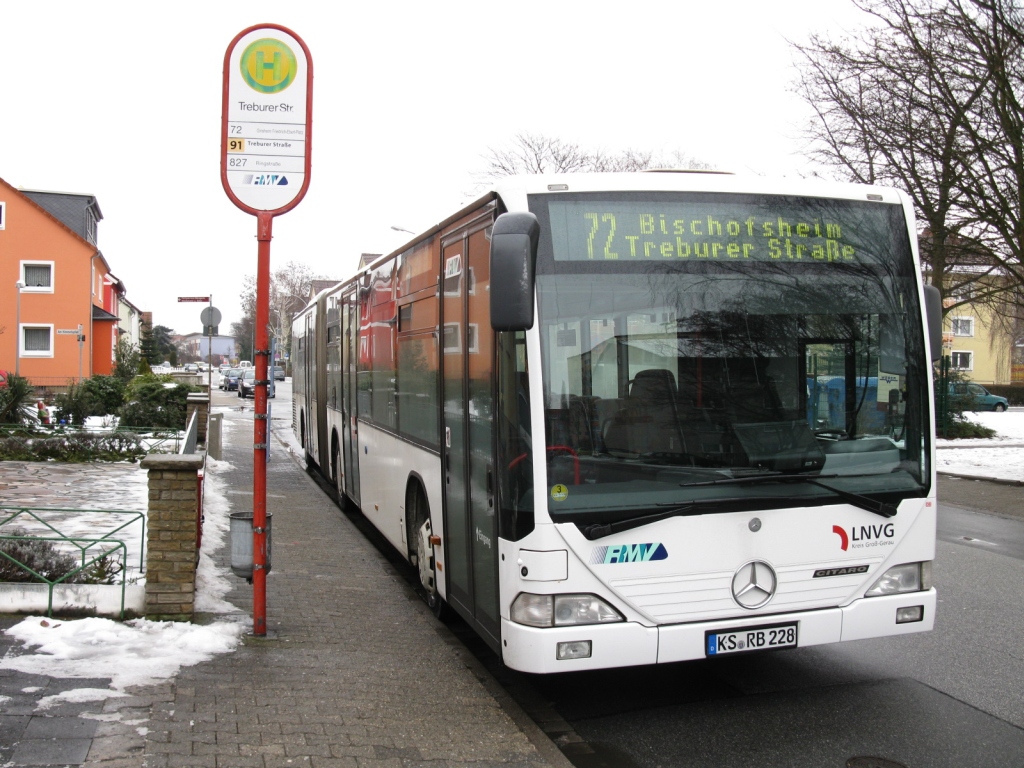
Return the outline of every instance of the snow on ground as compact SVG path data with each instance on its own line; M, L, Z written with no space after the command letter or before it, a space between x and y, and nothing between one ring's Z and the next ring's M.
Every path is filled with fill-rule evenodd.
M216 565L210 554L220 551L223 546L229 545L230 515L230 504L227 498L223 474L234 469L230 463L208 457L206 475L204 481L204 508L203 537L197 574L197 589L195 607L196 611L216 614L237 613L238 609L223 599L232 587L233 574Z
M196 611L234 615L206 625L178 622L158 622L141 619L123 622L100 618L88 618L68 621L30 617L5 631L23 644L24 648L9 652L0 662L0 668L61 678L110 678L110 689L84 688L72 690L40 700L39 709L45 709L61 701L97 701L124 695L128 687L155 684L174 676L181 667L194 665L234 649L248 625L248 617L223 599L230 589L234 575L214 563L210 554L225 545L229 528L230 503L225 492L222 474L233 469L228 462L208 459L204 500L204 537L197 580Z
M996 437L987 439L947 440L937 440L936 462L938 471L966 476L987 477L1013 481L1024 481L1024 410L1013 409L1002 413L990 412L975 412L966 414L970 421L996 430Z

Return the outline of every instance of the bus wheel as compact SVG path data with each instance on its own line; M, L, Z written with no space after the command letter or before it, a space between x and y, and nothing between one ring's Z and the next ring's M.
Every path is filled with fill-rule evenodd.
M427 502L419 488L414 488L410 493L409 504L406 509L412 522L413 542L409 543L415 547L411 559L416 566L420 582L424 590L427 604L436 617L440 618L444 612L445 603L438 591L437 586L434 551L430 541L432 530Z

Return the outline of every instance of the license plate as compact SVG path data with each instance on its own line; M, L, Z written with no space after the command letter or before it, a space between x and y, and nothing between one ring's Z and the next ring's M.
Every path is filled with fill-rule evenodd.
M728 654L788 647L796 647L798 643L798 623L788 623L754 627L725 631L707 631L705 639L706 656L718 656Z

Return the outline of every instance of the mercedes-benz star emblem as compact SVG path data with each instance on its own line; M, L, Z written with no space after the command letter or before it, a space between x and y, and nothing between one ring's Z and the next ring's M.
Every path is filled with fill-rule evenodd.
M732 583L732 591L735 601L744 608L753 610L761 607L768 603L774 595L777 585L777 580L775 572L767 563L760 561L752 561L741 566L735 574Z

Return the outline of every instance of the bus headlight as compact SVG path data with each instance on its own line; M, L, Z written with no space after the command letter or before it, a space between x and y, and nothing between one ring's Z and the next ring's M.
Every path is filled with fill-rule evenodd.
M586 594L540 595L528 593L520 593L511 605L511 620L517 623L537 627L570 626L586 625L624 621L624 617L604 600L593 595Z
M866 597L889 595L927 590L931 588L931 561L904 564L890 568L882 574L865 594Z

